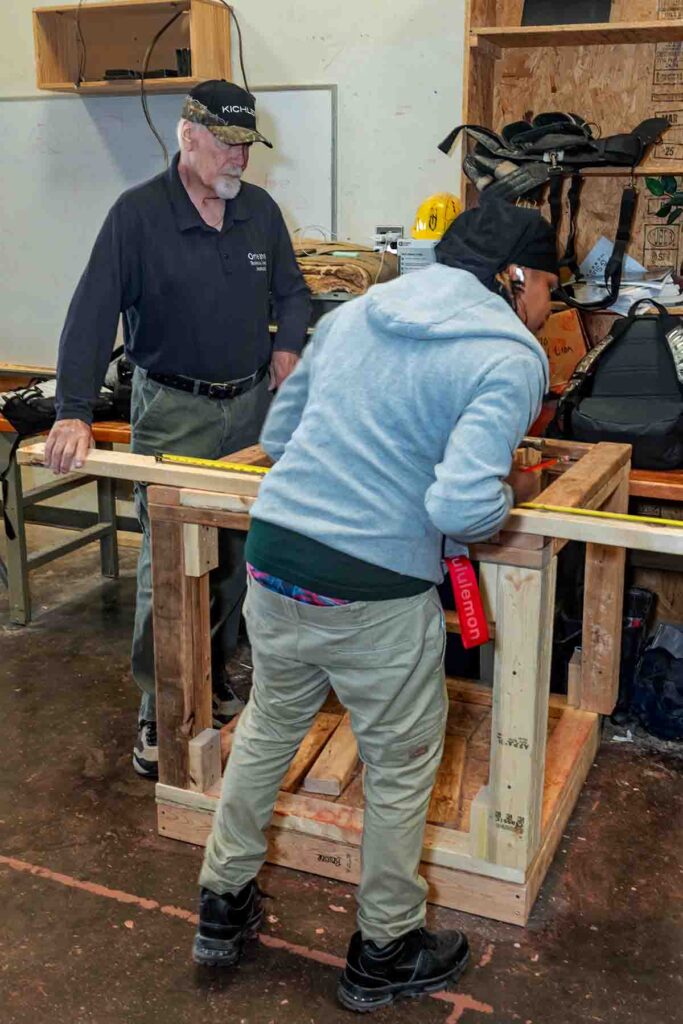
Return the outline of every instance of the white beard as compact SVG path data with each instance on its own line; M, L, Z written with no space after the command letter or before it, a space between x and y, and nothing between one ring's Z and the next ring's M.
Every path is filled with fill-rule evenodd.
M239 177L235 176L217 178L213 186L216 196L224 200L229 200L233 199L239 194L241 187L241 181Z

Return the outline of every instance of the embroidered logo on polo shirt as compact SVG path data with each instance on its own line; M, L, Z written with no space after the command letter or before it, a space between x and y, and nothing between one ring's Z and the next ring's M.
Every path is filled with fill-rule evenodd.
M252 267L258 271L265 272L267 267L267 253L260 253L248 252L248 259Z

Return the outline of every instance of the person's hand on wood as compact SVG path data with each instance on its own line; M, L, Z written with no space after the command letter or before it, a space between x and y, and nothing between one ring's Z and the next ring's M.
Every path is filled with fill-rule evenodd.
M293 371L300 360L299 355L293 352L282 350L275 350L272 355L270 367L270 375L269 390L273 391L279 388Z
M532 501L539 495L541 486L541 478L542 474L539 472L525 472L517 468L513 468L505 481L512 487L515 497L515 504L518 505L523 503Z
M79 419L63 419L56 422L53 426L48 437L45 448L44 465L52 469L55 474L65 474L82 467L89 449L94 446L91 428L89 424Z

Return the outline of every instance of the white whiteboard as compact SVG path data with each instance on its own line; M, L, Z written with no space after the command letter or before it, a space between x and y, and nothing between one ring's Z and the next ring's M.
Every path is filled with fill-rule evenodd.
M55 364L59 336L69 301L106 213L120 193L164 170L162 152L144 120L139 97L49 97L0 100L0 361L50 366ZM275 148L254 145L245 179L263 186L278 201L290 231L312 225L336 232L336 86L256 90L259 127ZM179 94L149 96L151 115L171 154L176 151L175 129L183 101Z

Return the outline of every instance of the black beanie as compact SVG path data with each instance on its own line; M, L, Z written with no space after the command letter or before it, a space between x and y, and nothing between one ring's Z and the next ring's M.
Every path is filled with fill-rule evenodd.
M479 207L462 212L451 224L435 248L437 262L470 272L489 288L496 291L495 276L511 264L559 275L555 233L548 221L544 219L538 210L516 206L501 200L482 197Z

